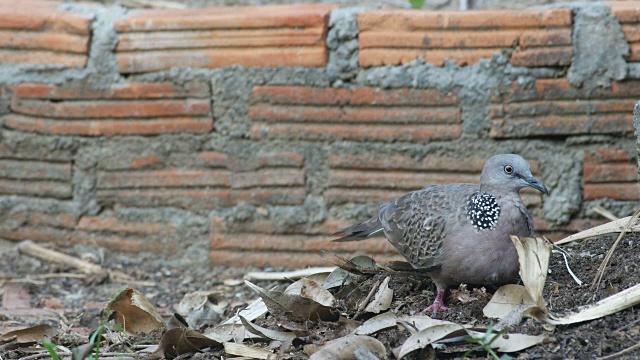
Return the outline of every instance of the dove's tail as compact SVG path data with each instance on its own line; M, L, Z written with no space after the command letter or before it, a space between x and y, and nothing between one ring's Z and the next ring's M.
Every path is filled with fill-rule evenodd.
M338 242L359 241L368 239L370 237L383 234L383 229L377 217L376 218L372 218L364 222L341 230L331 235L340 236L342 237L331 241Z

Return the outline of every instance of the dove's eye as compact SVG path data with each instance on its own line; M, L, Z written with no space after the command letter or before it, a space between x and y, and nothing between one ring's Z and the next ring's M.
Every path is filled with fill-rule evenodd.
M513 174L514 170L512 166L510 165L506 165L504 168L505 173L510 175Z

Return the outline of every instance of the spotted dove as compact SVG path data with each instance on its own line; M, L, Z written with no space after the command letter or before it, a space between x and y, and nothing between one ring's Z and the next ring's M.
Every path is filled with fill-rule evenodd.
M443 301L446 288L460 284L489 284L510 282L516 278L519 269L518 256L509 235L533 237L534 227L532 219L519 194L519 190L525 187L531 187L548 195L548 189L532 176L529 165L522 157L512 154L495 155L487 161L480 176L480 184L461 184L433 185L411 192L392 201L380 205L378 216L335 233L342 237L333 241L359 241L383 233L394 247L403 255L414 268L426 271L437 287L437 295L432 305L425 310L435 313L439 309L447 310Z

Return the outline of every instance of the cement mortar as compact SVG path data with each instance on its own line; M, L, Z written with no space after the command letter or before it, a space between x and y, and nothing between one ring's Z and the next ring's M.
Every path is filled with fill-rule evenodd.
M584 87L589 90L601 87L609 87L612 80L623 80L627 73L627 66L624 57L629 54L629 46L625 39L620 25L615 16L611 15L609 7L605 4L592 4L588 6L574 7L573 44L573 52L572 63L568 73L569 82L575 87Z

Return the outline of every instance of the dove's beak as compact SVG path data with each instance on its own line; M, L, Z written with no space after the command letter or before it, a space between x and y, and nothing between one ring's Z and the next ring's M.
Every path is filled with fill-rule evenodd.
M542 192L543 193L548 195L548 189L539 181L535 178L531 176L532 177L524 177L523 179L527 182L528 186L529 186Z

